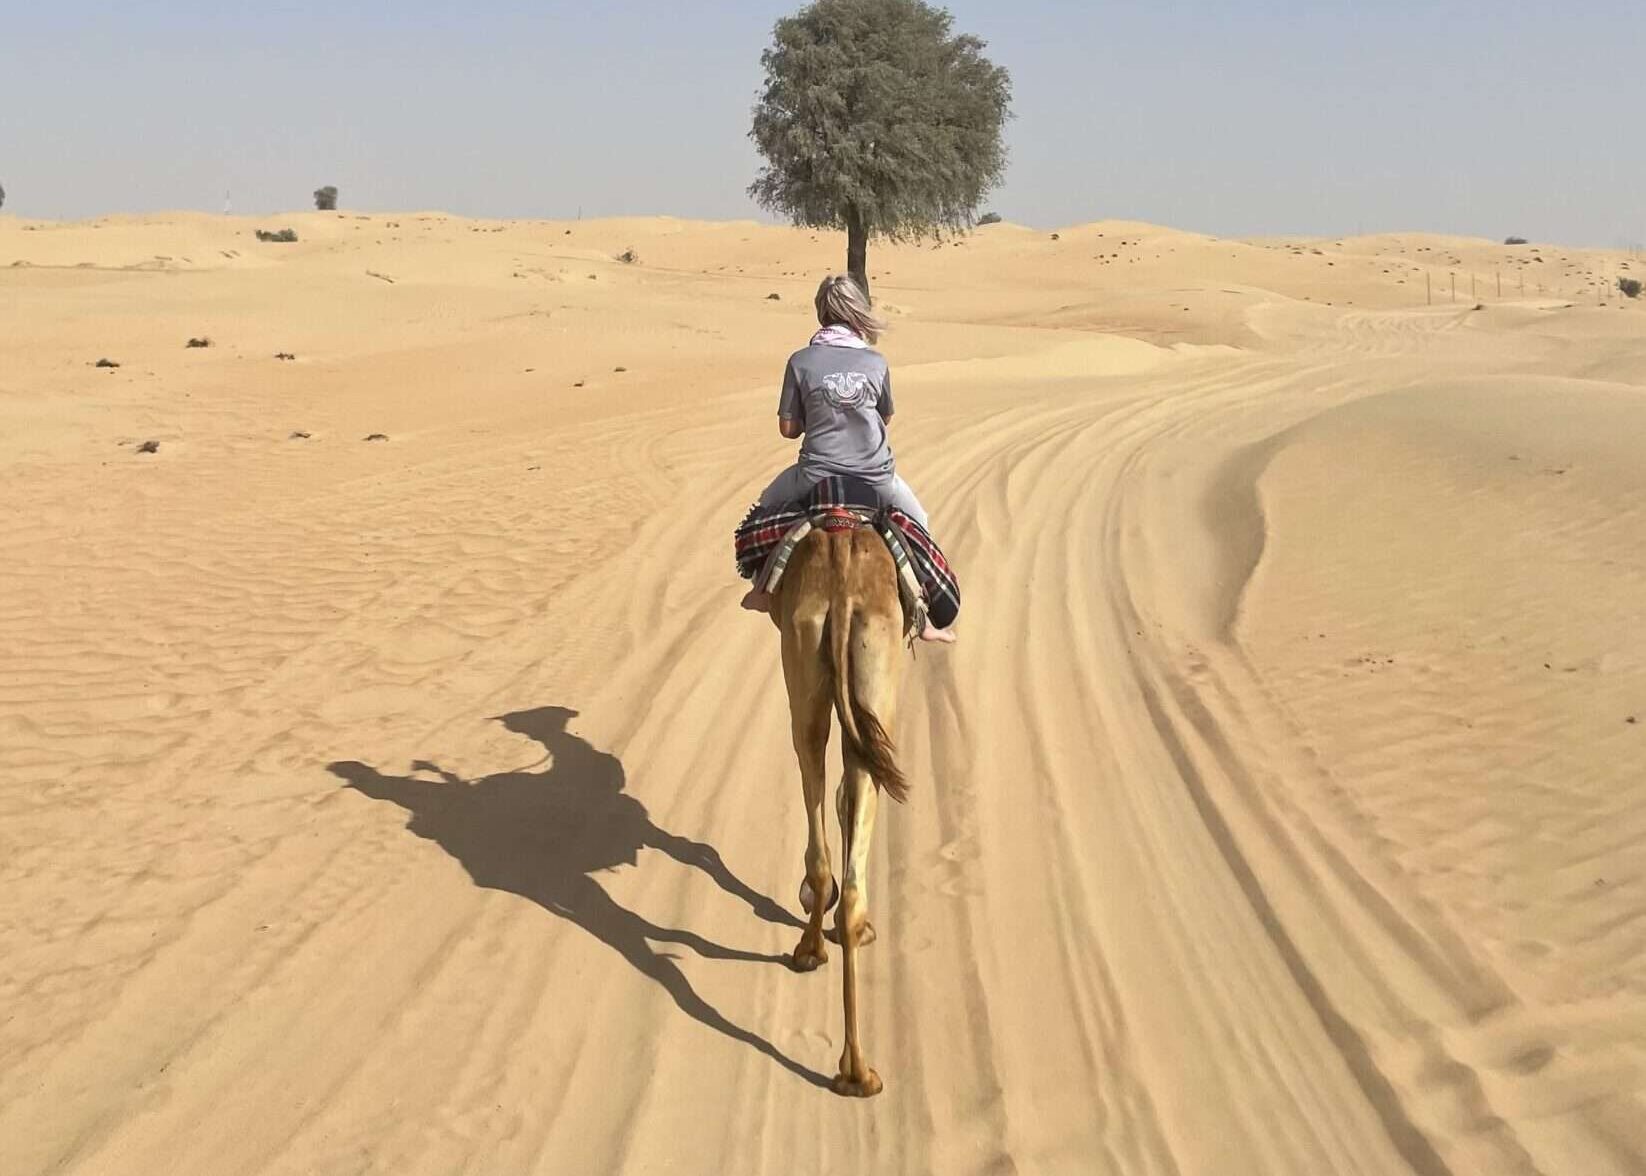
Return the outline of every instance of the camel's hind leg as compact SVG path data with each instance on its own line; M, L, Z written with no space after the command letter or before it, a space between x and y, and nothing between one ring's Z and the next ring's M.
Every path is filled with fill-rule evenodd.
M808 827L808 839L805 860L805 887L811 895L808 924L792 956L796 970L811 971L828 959L822 920L834 889L825 818L825 754L830 731L832 684L822 645L822 619L792 621L782 632L783 665L790 704L793 743L800 769Z
M836 919L837 936L842 949L845 1029L845 1043L833 1089L840 1094L861 1097L876 1095L883 1089L879 1075L866 1063L860 1041L858 1018L858 961L867 925L868 865L879 791L848 750L845 776L837 794L845 864Z

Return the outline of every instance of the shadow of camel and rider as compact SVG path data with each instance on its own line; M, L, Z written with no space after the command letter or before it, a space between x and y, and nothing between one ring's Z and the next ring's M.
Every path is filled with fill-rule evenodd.
M478 886L517 894L583 929L618 952L634 968L664 988L680 1010L706 1026L754 1048L814 1085L827 1086L827 1078L789 1058L765 1039L733 1023L697 993L669 955L653 948L654 943L680 945L706 958L787 965L790 957L729 949L688 930L661 927L617 903L592 875L624 865L637 866L641 849L657 849L683 865L699 870L767 922L798 928L804 924L766 896L755 891L730 871L714 848L658 827L638 800L624 791L626 781L622 762L566 729L576 710L547 706L500 716L501 724L540 743L547 753L546 764L467 780L426 761L413 762L414 775L392 777L358 761L336 761L327 768L353 789L376 800L392 802L408 812L408 831L437 843L463 866Z

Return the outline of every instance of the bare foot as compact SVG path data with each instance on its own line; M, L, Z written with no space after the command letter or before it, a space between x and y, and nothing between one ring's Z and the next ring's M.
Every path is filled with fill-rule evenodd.
M770 613L771 594L751 588L740 603L742 608L752 611L764 613Z
M928 619L919 639L923 641L944 644L953 644L956 640L956 635L950 630L936 628Z

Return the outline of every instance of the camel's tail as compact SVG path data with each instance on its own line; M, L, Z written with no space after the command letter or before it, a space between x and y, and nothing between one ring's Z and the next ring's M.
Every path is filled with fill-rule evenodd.
M851 639L860 622L853 599L847 588L846 566L839 567L829 618L829 642L835 691L835 702L847 748L865 768L876 785L894 800L903 802L907 800L908 784L895 759L895 747L883 724L862 700L862 685L854 674L850 655ZM850 561L850 543L841 545Z

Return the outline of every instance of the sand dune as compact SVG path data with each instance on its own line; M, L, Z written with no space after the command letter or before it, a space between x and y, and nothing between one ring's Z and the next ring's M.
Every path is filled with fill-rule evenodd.
M742 222L473 222L436 213L250 218L180 215L59 224L0 218L0 628L0 1173L823 1172L1621 1174L1646 1171L1646 788L1637 769L1646 737L1646 310L1601 284L1642 264L1614 254L1413 235L1322 241L1231 241L1116 221L1046 233L1000 224L958 241L872 251L901 401L894 444L962 574L961 644L917 655L896 733L914 788L909 806L884 810L875 854L865 1036L887 1092L863 1104L824 1091L840 1048L839 968L790 973L804 832L773 630L737 608L728 532L789 448L771 426L780 361L809 332L810 289L841 251L835 238ZM253 230L291 226L297 244L258 243Z

